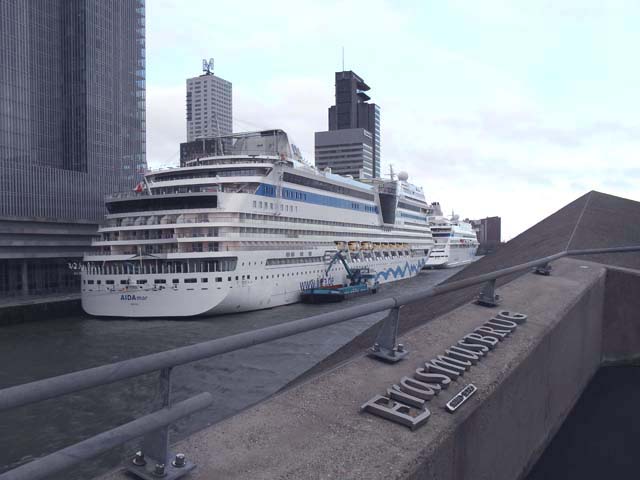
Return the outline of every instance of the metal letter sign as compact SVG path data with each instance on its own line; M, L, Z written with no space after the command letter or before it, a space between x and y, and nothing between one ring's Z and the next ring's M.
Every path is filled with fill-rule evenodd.
M388 389L386 395L377 395L363 405L361 410L409 427L413 430L427 422L431 414L425 404L445 389L485 356L491 350L495 348L527 320L527 315L515 312L501 311L498 315L465 336L454 345L445 350L444 355L438 355L416 370L412 377L405 376L399 382ZM474 385L470 384L465 387L447 403L446 409L452 413L462 406L477 389Z

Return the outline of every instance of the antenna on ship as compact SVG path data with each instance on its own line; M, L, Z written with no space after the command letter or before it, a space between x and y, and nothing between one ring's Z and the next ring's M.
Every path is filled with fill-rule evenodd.
M395 180L395 173L393 169L393 165L391 163L389 166L389 175L391 179L391 180Z
M344 54L344 46L342 46L342 71L346 70L345 69Z

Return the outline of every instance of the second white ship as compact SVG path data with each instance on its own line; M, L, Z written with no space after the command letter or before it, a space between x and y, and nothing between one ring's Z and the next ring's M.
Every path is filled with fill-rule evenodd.
M147 173L138 192L114 196L108 199L106 222L99 230L101 238L93 243L96 251L85 255L82 273L82 306L87 313L99 316L137 317L177 317L235 312L266 308L298 301L302 290L327 285L341 285L347 282L345 268L339 262L326 269L340 249L351 267L371 269L379 283L413 277L424 267L434 244L427 218L432 209L425 201L423 191L407 182L406 174L397 180L371 180L365 183L316 169L304 163L281 129L220 137L215 154L191 161L184 167Z
M430 224L435 244L431 251L425 267L432 268L445 268L461 266L473 262L476 258L476 254L479 244L476 233L470 223L460 220L457 215L453 215L449 218L442 215L442 212L438 203L433 203L433 216L429 216L429 224Z

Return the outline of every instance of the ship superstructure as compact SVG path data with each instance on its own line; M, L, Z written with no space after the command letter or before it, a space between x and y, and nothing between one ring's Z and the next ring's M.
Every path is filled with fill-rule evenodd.
M479 244L476 233L470 223L460 220L458 215L453 214L448 218L442 215L441 209L438 203L433 203L432 208L433 215L429 217L429 222L435 244L431 251L426 266L434 268L443 268L460 266L465 265L474 261Z
M377 180L368 184L317 169L304 163L281 129L220 137L212 154L188 162L185 167L148 172L137 191L108 197L106 223L99 229L100 239L93 242L95 251L85 255L82 274L82 306L88 313L101 316L141 317L186 316L244 311L298 302L302 290L322 285L341 285L347 282L345 268L338 262L326 270L337 251L342 251L349 265L355 268L370 268L380 284L416 275L425 264L434 243L427 219L429 208L422 191L405 180Z

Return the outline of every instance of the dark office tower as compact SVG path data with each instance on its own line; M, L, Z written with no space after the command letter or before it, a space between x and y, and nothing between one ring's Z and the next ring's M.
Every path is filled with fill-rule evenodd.
M146 168L145 147L145 0L1 0L0 5L0 170L0 295L4 285L15 283L1 263L3 258L76 257L87 247L87 239L104 214L104 195L133 189ZM21 284L28 277L23 272Z
M344 71L335 73L335 93L336 105L329 107L329 132L316 132L316 165L321 168L330 167L335 173L356 175L368 178L380 176L380 108L375 104L366 103L371 99L365 92L371 89L358 75L351 71ZM346 130L339 134L331 133L338 130Z

